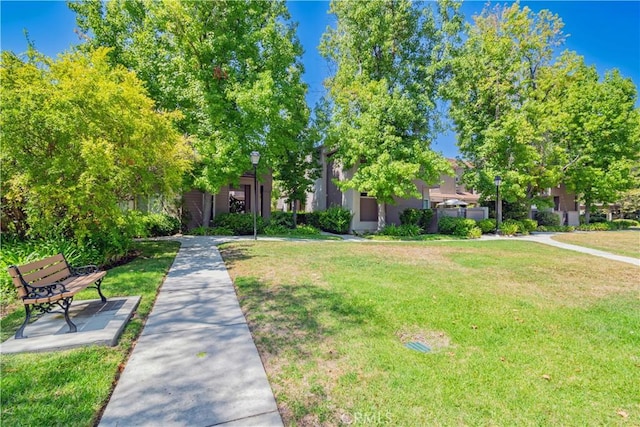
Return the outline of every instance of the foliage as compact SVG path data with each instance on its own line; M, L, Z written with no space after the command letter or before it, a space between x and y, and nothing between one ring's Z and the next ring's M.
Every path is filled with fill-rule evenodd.
M213 223L214 228L220 228L232 231L234 235L252 235L254 232L254 216L248 213L244 214L238 213L220 213L214 218ZM256 220L257 233L262 233L265 226L265 219L257 215Z
M305 186L304 178L311 165L305 157L313 142L307 133L309 110L305 101L306 86L301 79L303 68L301 58L303 51L284 1L172 1L88 0L69 4L76 13L79 28L90 35L85 47L106 46L113 48L109 57L111 61L136 71L145 82L152 97L161 108L171 109L178 105L185 116L179 123L181 131L192 136L199 163L194 173L193 186L215 194L222 185L237 182L241 175L252 168L249 155L254 149L262 154L257 173L262 174L271 169L283 185L288 197L296 198Z
M384 227L378 234L386 236L390 236L411 237L420 235L423 231L421 227L415 224L404 224L397 226L394 224L389 224Z
M628 219L617 219L612 221L614 223L619 224L623 227L627 228L640 226L640 221L636 220Z
M631 182L631 169L640 151L640 110L634 108L636 90L631 80L622 78L617 71L609 72L601 82L595 68L585 66L583 58L570 51L556 56L556 49L564 43L563 24L559 17L546 10L535 13L517 3L486 9L475 20L461 54L454 61L454 80L445 90L451 101L451 116L458 134L460 152L474 167L467 170L463 178L466 184L482 192L484 199L495 194L494 175L503 177L501 192L508 202L525 201L544 209L550 201L542 195L545 190L563 181L571 191L581 194L588 208L594 201L613 202L618 191L628 188ZM525 217L510 216L519 220Z
M603 212L596 211L592 211L590 214L589 219L589 223L598 223L607 222L607 214ZM585 224L586 222L586 215L582 214L579 218L580 224Z
M540 232L572 232L576 230L575 226L550 225L549 225L539 225L536 230Z
M312 226L315 228L321 229L320 219L321 215L321 211L315 211L313 212L298 213L298 223Z
M433 215L433 210L429 209L424 209L406 208L400 215L400 221L402 225L414 225L419 226L425 233L429 228Z
M597 222L586 224L582 224L575 229L582 231L606 231L625 230L637 224L637 221L625 220L617 220L613 221Z
M311 237L320 235L320 230L316 228L309 225L301 225L293 229L280 225L269 225L265 227L264 233L269 236L285 236L291 238L300 238Z
M523 226L524 230L527 232L531 232L536 230L538 226L538 222L536 220L528 219L524 219L520 221Z
M452 234L459 237L476 238L480 237L482 233L475 220L458 217L443 216L438 222L438 229L441 234Z
M580 61L572 70L572 79L562 98L562 113L558 116L560 140L563 151L564 170L564 181L568 189L579 195L585 206L585 223L590 223L590 212L594 202L611 203L618 201L620 192L633 188L637 181L633 175L633 169L637 167L640 156L640 109L636 108L637 90L632 80L621 76L617 70L605 74L604 79L600 80L595 67L588 67Z
M149 237L168 236L176 234L180 231L181 224L180 219L167 214L155 213L145 213L134 210L127 212L127 220L130 224L133 230L132 235L139 238Z
M510 219L505 221L501 223L499 229L501 234L509 236L513 236L517 233L526 234L530 234L526 230L523 224L519 221Z
M467 185L480 191L485 199L495 195L494 175L500 175L504 181L500 190L503 199L511 202L526 199L531 203L539 204L536 198L546 189L558 183L561 174L557 162L557 153L552 136L554 110L550 99L550 91L558 73L554 73L552 61L555 48L563 43L562 21L545 9L535 15L528 7L521 8L518 2L509 5L486 8L481 15L474 17L474 25L468 28L468 37L460 55L453 63L454 77L446 92L451 101L451 117L458 135L458 143L461 153L474 166L462 176Z
M107 257L121 255L127 251L135 230L128 223L120 204L143 194L171 194L180 188L183 174L189 166L187 143L172 126L178 114L159 112L147 95L143 83L131 72L121 66L111 67L107 61L108 49L99 49L85 54L78 52L61 55L58 60L51 60L31 50L26 61L7 51L2 52L0 105L3 113L0 117L0 133L3 143L0 148L0 159L3 167L1 191L3 219L20 220L24 223L10 230L36 239L63 236L82 245L93 245Z
M319 220L320 228L325 231L338 234L346 234L349 232L351 224L352 214L349 210L338 206L333 206L324 211L321 211L319 215Z
M638 185L639 188L632 189L625 192L619 202L620 206L620 210L625 218L640 220L640 185Z
M270 218L269 223L271 225L282 226L290 229L295 228L295 224L293 219L293 215L291 212L273 211Z
M496 226L496 221L492 219L485 219L477 221L477 225L481 230L482 234L485 234L495 232Z
M560 217L556 214L550 211L536 211L535 219L540 226L560 226Z
M331 122L325 142L330 149L335 150L332 158L345 169L354 173L337 184L342 190L353 189L376 198L378 205L378 227L384 226L386 203L394 203L394 197L407 198L416 195L415 179L420 179L428 183L436 182L442 174L450 171L450 165L429 147L440 128L440 120L436 106L439 85L447 76L448 57L458 39L463 19L458 13L459 3L440 0L436 5L437 13L428 5L401 0L380 0L365 2L343 2L333 0L330 5L330 12L336 16L336 28L328 27L322 39L320 51L335 67L335 74L326 80L331 102Z

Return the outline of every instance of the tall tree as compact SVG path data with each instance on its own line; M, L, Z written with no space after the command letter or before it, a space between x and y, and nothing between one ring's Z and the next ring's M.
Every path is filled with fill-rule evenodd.
M2 210L4 215L23 218L32 237L41 237L56 233L82 240L87 238L108 246L121 240L120 232L124 216L119 204L140 195L161 194L175 195L180 189L183 175L189 166L190 156L186 141L175 129L174 122L180 114L157 111L141 82L134 74L121 66L111 67L106 58L108 51L103 48L87 54L78 52L63 55L56 61L33 52L26 61L9 52L2 52L0 75L2 82L0 101L0 135L3 142L0 149L0 159L2 163Z
M560 121L557 125L558 139L565 154L564 181L569 189L577 193L585 205L585 222L589 224L589 215L593 203L612 203L618 201L622 192L638 184L633 172L640 160L640 109L636 109L637 89L631 80L623 78L617 70L607 73L601 81L595 69L581 64L580 68L571 74L571 83L563 93L561 105L562 109L559 115Z
M106 3L99 0L89 0L69 5L77 14L79 27L88 33L87 46L113 46L111 60L136 71L148 86L152 97L164 108L179 109L185 117L180 126L182 131L191 135L201 163L193 183L202 190L215 192L223 185L237 181L244 172L251 169L249 153L256 149L262 153L260 167L262 171L278 168L283 148L294 145L308 122L309 112L304 99L306 87L302 82L301 48L284 2L279 0L270 2L243 0L225 1L196 1L114 0ZM301 174L305 172L305 164L296 164Z
M441 156L430 149L430 144L440 130L440 118L436 107L439 86L446 74L448 57L455 42L462 24L462 19L457 10L459 5L453 2L439 1L436 12L430 7L404 0L377 0L373 1L331 2L330 10L337 18L337 28L328 28L323 37L320 48L322 54L335 65L335 74L326 80L332 105L331 119L332 123L325 143L335 150L334 158L344 169L353 171L353 176L337 184L344 190L353 188L358 192L366 192L378 201L378 228L385 226L386 204L394 202L394 197L407 198L418 194L413 180L421 179L428 183L436 182L441 174L450 171L450 166Z
M467 26L468 36L461 53L454 61L454 77L446 91L450 104L450 114L458 136L458 145L463 156L474 166L465 173L464 180L468 185L481 191L485 199L496 193L492 182L495 174L503 177L502 195L508 201L528 200L532 203L544 204L545 200L537 197L546 189L558 184L562 173L553 131L557 110L554 98L550 94L558 80L564 78L553 69L554 50L564 42L562 31L563 23L558 17L545 10L535 14L528 7L521 8L517 2L510 6L486 8L480 16L474 17L474 25Z

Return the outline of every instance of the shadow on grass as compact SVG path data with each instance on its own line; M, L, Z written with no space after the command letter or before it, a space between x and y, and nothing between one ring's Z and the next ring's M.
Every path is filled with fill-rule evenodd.
M345 294L327 289L321 285L309 282L297 283L288 283L273 285L256 277L238 276L235 281L239 300L257 344L272 355L276 355L283 351L292 352L301 356L307 355L311 347L340 331L352 328L363 328L364 324L374 323L378 316L374 305L364 300L358 300ZM244 247L226 247L221 250L226 263L230 269L239 261L253 258Z

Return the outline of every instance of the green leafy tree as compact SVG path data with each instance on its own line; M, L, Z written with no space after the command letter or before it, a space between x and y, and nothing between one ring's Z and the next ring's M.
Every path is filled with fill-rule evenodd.
M19 218L23 222L17 229L35 237L45 237L56 234L101 244L106 251L118 249L118 245L127 245L127 238L119 233L125 223L121 204L139 195L162 194L175 194L190 163L189 149L185 140L175 129L174 122L180 116L175 113L157 111L142 83L134 74L121 66L113 67L107 62L108 49L99 49L90 53L67 53L54 60L31 51L28 60L23 60L11 52L3 51L0 72L2 82L0 102L2 113L0 120L2 175L2 210L4 218Z
M589 223L590 210L594 203L612 203L618 201L622 192L638 184L633 174L633 168L637 167L640 157L640 109L636 109L637 90L632 81L621 76L617 70L607 73L601 81L595 69L581 64L572 74L570 83L563 93L557 129L558 139L565 154L564 181L569 189L578 194L585 205L585 222Z
M306 168L303 155L284 157L282 152L299 152L307 146L301 137L308 122L309 112L305 100L306 87L302 82L301 48L284 1L181 1L115 0L107 2L89 0L69 3L77 13L78 24L87 34L87 47L112 46L111 61L136 71L148 87L151 95L162 108L181 110L184 115L179 128L191 136L200 162L192 183L200 189L215 193L223 185L237 182L242 174L251 169L249 153L255 150L261 151L260 172L287 168L304 176Z
M351 176L338 184L343 190L354 189L358 192L366 192L378 201L378 228L382 229L385 224L386 203L394 203L394 197L406 198L418 195L414 180L421 179L428 183L436 182L441 174L450 171L450 166L441 156L430 149L430 144L441 129L441 122L436 106L439 86L447 74L448 59L456 43L462 20L457 11L458 4L446 1L437 3L436 12L430 6L404 1L375 0L347 2L331 1L330 11L337 17L337 27L327 29L320 46L321 53L335 65L335 74L326 80L331 102L331 123L325 143L330 149L335 150L334 158L345 170L353 172Z
M562 176L561 159L562 150L558 149L554 134L558 106L554 91L558 82L566 77L553 64L554 50L565 41L562 32L563 22L545 9L536 14L526 7L521 8L517 2L509 6L486 8L480 16L474 17L474 25L467 26L468 36L460 55L453 62L454 77L445 90L450 102L450 115L458 135L458 145L463 156L474 166L465 173L464 182L482 192L484 199L495 195L494 176L499 174L503 179L501 194L508 201L526 200L544 206L547 201L538 197L548 188L558 184Z

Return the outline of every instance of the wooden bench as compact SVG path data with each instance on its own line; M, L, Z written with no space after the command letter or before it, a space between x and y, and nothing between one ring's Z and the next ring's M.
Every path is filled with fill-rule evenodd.
M69 327L69 332L77 332L76 325L69 319L69 308L75 295L86 288L96 288L103 303L107 302L100 287L106 272L99 270L97 266L93 265L73 268L69 265L62 253L45 259L19 266L9 266L8 270L20 297L25 307L26 319L15 334L16 339L25 338L23 332L30 319L33 309L40 314L49 313L56 305L64 310L65 319Z

